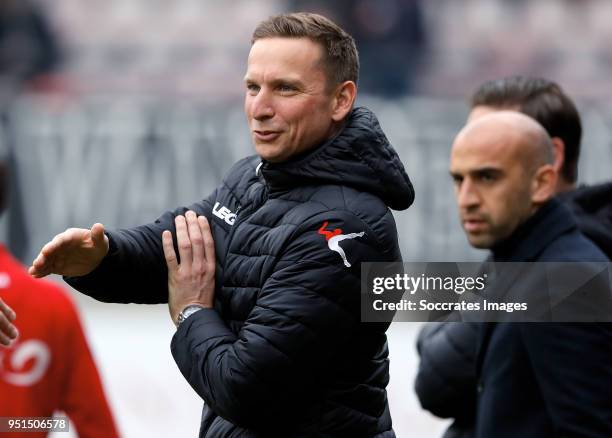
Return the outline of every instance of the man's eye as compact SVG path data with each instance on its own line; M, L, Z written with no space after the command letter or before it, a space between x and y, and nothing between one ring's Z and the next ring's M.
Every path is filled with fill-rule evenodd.
M254 84L247 84L247 90L252 93L256 94L260 89L260 88L258 85Z
M494 175L486 173L480 175L480 180L484 182L491 182L495 180L495 179Z
M281 92L292 92L296 91L296 88L293 86L285 84L278 86L278 90Z

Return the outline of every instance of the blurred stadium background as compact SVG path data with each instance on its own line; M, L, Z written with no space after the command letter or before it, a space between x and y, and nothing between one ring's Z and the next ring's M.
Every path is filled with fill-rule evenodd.
M357 37L362 63L359 104L371 107L405 164L417 191L416 203L407 211L395 214L405 260L480 260L484 254L469 248L458 223L446 164L450 146L467 115L466 97L482 81L512 74L540 75L557 81L577 101L585 131L579 178L583 184L610 180L612 159L612 25L612 2L605 0L394 0L287 1L143 0L3 0L0 7L0 145L9 152L13 167L11 208L0 223L0 238L27 264L45 242L68 227L88 227L98 220L110 228L127 227L151 221L165 210L202 198L214 188L231 163L253 151L242 110L243 80L251 32L259 21L275 13L298 10L318 11L330 16ZM201 403L179 374L168 349L173 329L165 306L103 305L74 292L120 429L126 437L196 436ZM411 389L418 359L413 345L419 324L393 323L389 333L392 363L389 396L397 436L436 437L446 424L422 411Z

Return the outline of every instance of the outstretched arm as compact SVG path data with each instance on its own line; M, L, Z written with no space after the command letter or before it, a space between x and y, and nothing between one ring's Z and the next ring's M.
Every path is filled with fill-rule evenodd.
M64 275L64 279L73 287L83 293L103 302L130 303L164 303L168 301L167 272L161 238L163 230L170 230L173 235L175 231L174 218L185 213L188 209L183 207L165 213L155 221L149 224L133 228L106 232L101 224L94 225L91 230L81 229L69 229L57 236L43 248L30 269L32 275L39 277L53 273ZM193 204L188 208L206 217L211 217L212 201L216 195L216 190L209 198Z

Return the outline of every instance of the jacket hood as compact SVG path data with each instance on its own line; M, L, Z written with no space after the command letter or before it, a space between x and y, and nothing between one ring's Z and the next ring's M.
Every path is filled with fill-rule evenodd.
M353 109L344 127L337 136L307 154L296 159L280 163L263 162L261 169L262 174L272 191L285 189L309 183L318 184L337 184L347 186L374 194L381 199L391 208L397 210L407 209L414 202L414 189L398 155L385 136L375 115L369 109L363 107Z
M564 194L560 196L567 204L571 209L575 216L580 230L598 246L604 251L609 258L612 258L612 182L607 182L602 184L590 186L583 186L573 191Z

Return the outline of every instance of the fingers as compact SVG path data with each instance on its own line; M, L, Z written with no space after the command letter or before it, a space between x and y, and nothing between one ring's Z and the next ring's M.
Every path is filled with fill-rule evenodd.
M184 216L180 215L175 217L175 222L177 241L179 251L180 263L185 264L191 265L192 261L192 246L189 238L186 220Z
M96 223L91 227L91 231L92 239L95 242L102 242L104 239L104 225L100 223Z
M68 232L64 232L56 235L52 240L43 246L41 252L44 256L49 257L53 255L55 251L57 251L66 240L65 235Z
M215 261L214 242L208 221L204 216L198 217L194 211L187 211L185 216L180 215L175 218L176 234L180 260L181 265L185 263L196 266L198 270L202 268L206 265L208 270L210 265L214 266ZM171 236L170 232L168 238L165 237L165 231L162 236L164 251L168 264L168 255L176 263L176 255L172 246Z
M39 252L39 255L33 260L32 264L28 270L29 274L37 278L45 276L45 258L43 254Z
M15 339L18 336L18 332L14 325L10 323L4 315L0 315L0 338L2 345L9 345L11 340Z
M55 255L46 256L41 252L32 263L32 265L28 271L31 275L37 278L41 278L53 273L55 262Z
M188 211L185 215L189 237L193 253L193 262L194 268L199 269L204 266L205 260L205 253L203 235L199 225L197 215L192 211Z
M1 331L0 332L0 345L8 346L11 342L11 338L10 338Z
M91 229L91 237L95 247L104 248L104 255L108 254L109 248L110 246L108 238L105 233L105 229L103 224L99 223L95 223Z
M169 270L175 270L178 266L176 255L174 248L172 239L172 235L170 231L167 230L162 233L162 244L165 257L167 265Z
M37 278L41 278L52 273L53 271L53 266L58 252L62 245L66 243L70 229L66 231L56 235L51 241L44 245L39 254L32 263L32 265L28 271L31 275Z
M71 228L57 235L49 242L43 246L39 254L32 263L28 271L33 276L39 278L52 273L63 275L74 276L86 275L96 268L109 251L109 243L102 224L96 223L91 229L81 228Z
M105 234L105 229L103 224L99 223L95 223L91 228L91 236L92 240L96 246L101 245L108 247L107 238Z
M204 243L205 257L205 262L207 266L207 270L214 272L215 266L215 254L214 241L208 221L203 215L198 218L198 223L200 228Z
M14 325L10 323L16 318L15 312L0 299L0 344L7 346L14 339L18 336L18 332Z
M50 274L53 270L51 269L57 248L62 240L60 235L56 235L52 241L47 243L41 250L39 254L32 263L32 265L29 269L29 273L35 277L40 278Z
M1 299L0 300L0 312L4 314L8 319L10 321L14 321L16 317L16 315L14 311Z

